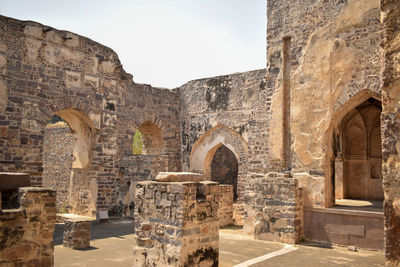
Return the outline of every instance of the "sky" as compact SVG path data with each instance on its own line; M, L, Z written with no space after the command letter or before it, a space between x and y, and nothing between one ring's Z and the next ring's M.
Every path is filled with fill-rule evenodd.
M115 50L126 72L131 73L135 82L149 84L158 87L175 88L191 80L208 77L265 68L266 62L266 0L70 0L66 1L54 0L0 0L0 14L22 20L32 20L62 30L70 31L89 38Z

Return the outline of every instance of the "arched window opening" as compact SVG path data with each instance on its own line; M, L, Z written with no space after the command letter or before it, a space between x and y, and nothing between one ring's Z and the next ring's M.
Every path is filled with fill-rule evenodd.
M211 162L211 180L217 182L221 184L226 184L233 185L234 201L238 200L237 199L237 189L238 167L238 162L234 153L228 148L224 145L220 145L216 151Z
M153 155L161 155L164 151L164 142L162 134L160 128L153 123L148 121L142 124L138 129L135 134L134 139L134 150L136 150L134 154ZM141 151L140 150L140 144L142 144ZM135 138L136 135L136 140Z

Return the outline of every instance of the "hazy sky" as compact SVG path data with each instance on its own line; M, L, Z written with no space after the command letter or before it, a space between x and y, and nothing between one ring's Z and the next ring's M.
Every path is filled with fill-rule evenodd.
M265 52L266 38L266 0L111 0L70 0L66 1L48 0L1 0L0 7L0 14L23 20L31 20L63 30L67 30L90 38L113 49L117 52L125 70L133 75L135 82L151 84L155 86L174 88L194 79L264 68L266 60Z

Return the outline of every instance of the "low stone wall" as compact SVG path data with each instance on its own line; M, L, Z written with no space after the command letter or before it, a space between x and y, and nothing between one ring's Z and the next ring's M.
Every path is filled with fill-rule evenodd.
M384 221L383 212L358 211L350 210L344 210L332 208L314 208L306 207L304 211L304 229L305 239L325 243L346 246L355 246L360 248L378 250L384 250Z
M259 239L293 244L299 242L303 235L303 204L302 191L298 186L298 181L281 173L272 172L265 175L257 174L250 174L245 196L245 216L244 233L254 235L254 239Z
M19 189L19 199L20 207L16 209L0 211L0 266L53 266L54 262L53 254L54 250L53 241L53 234L55 225L56 213L56 192L50 189L26 187Z
M219 226L222 227L227 226L233 224L233 195L234 197L233 189L233 185L227 185L223 184L225 185L220 185L220 191L219 212Z
M135 204L135 231L134 266L218 266L219 248L218 250L219 235L218 204L220 191L218 183L206 181L197 183L193 182L150 182L139 182L136 187Z

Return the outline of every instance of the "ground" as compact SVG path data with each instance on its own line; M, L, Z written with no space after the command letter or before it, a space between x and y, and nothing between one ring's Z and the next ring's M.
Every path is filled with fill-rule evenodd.
M240 264L240 267L249 266L257 267L274 266L322 266L326 267L331 266L384 266L384 252L368 251L360 250L356 252L350 251L346 248L336 247L330 248L318 246L311 244L304 244L293 246L289 246L279 243L256 240L248 236L243 236L240 229L230 228L220 229L220 260L219 267L225 267L234 266ZM108 267L115 266L132 266L133 258L133 223L129 220L111 220L103 223L92 223L91 233L92 239L90 248L81 250L74 250L62 246L62 240L63 224L57 224L54 236L55 253L55 267L84 266ZM282 251L282 255L274 256L276 254L280 254ZM249 263L250 259L254 261Z

